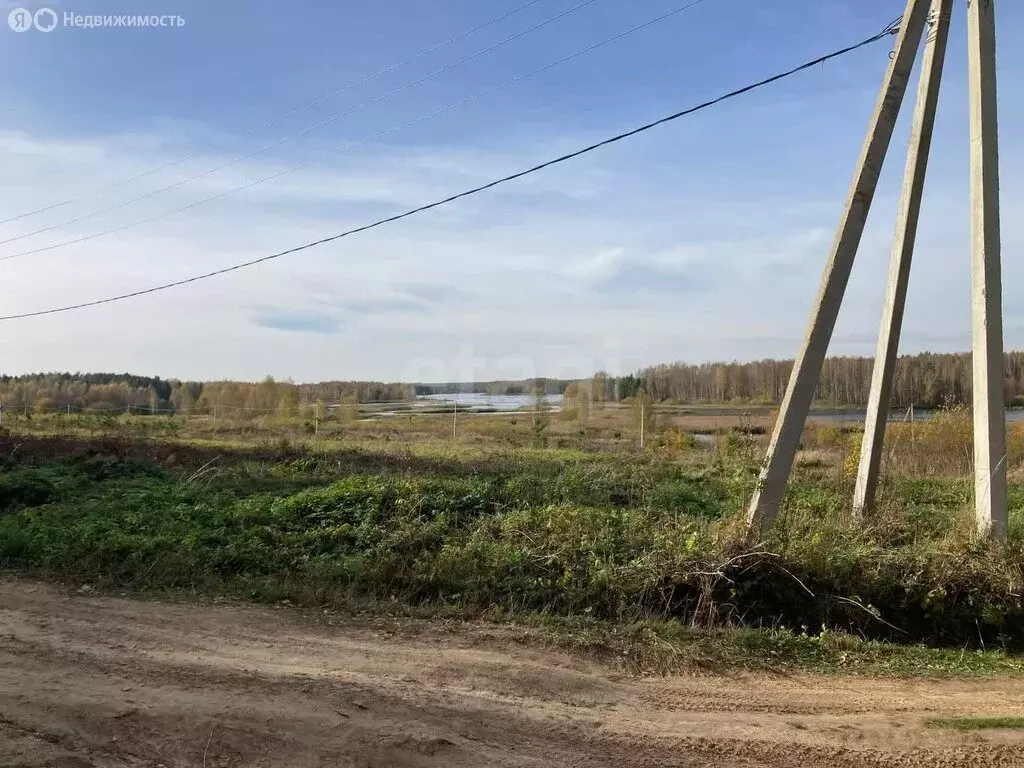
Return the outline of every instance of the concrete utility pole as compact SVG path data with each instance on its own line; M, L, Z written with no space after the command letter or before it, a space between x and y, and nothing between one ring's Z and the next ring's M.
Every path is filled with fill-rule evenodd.
M953 0L932 0L918 95L911 131L911 136L883 309L853 503L854 514L860 515L874 504L891 395L891 391L905 306L908 281L916 237L950 26Z
M975 468L975 508L979 532L1005 539L1007 521L1006 455L1001 269L994 0L970 0L968 11L968 37L971 162L973 355L974 460Z
M766 527L774 519L789 476L853 264L877 186L878 180L904 98L927 17L929 0L908 0L894 54L888 68L822 281L812 312L809 327L793 369L771 440L757 487L748 509L748 521L752 528Z
M457 407L458 403L457 398L457 394L456 392L453 402L453 427L452 438L454 442L457 438L457 416L458 412Z

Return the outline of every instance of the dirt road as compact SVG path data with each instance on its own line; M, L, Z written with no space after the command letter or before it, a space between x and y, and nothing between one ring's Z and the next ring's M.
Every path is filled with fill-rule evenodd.
M348 620L264 607L147 602L72 592L43 583L0 579L0 766L50 766L68 768L279 766L507 767L634 766L1015 766L1024 765L1024 736L1007 730L962 735L925 726L928 718L960 714L1024 715L1024 685L1017 681L917 682L749 675L637 679L616 674L604 666L517 642L514 633L488 627L454 632L442 625L395 627L395 621Z

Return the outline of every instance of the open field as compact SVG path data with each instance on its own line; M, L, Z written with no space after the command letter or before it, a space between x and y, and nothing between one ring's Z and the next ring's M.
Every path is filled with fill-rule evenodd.
M974 649L1024 646L1024 598L1021 594L1024 486L1012 482L1009 545L998 549L973 540L970 512L970 425L964 413L952 412L915 426L892 424L890 459L879 508L863 525L849 519L849 500L858 434L833 423L811 424L779 524L761 540L750 540L742 529L741 512L755 481L764 437L742 429L725 431L710 445L671 424L650 423L644 452L627 437L631 413L618 409L592 413L586 423L551 414L465 417L452 441L449 422L426 416L320 425L312 435L304 422L273 420L234 422L136 417L97 421L49 418L13 422L0 443L5 472L0 485L0 562L8 567L46 571L137 589L225 591L260 599L332 605L353 598L382 599L470 614L580 616L620 622L670 620L690 626L782 627L816 635L823 627L872 638ZM1018 432L1012 432L1011 477L1019 475Z
M859 435L850 424L811 423L778 525L760 539L747 536L741 522L766 437L738 416L706 441L684 413L645 422L645 450L636 439L639 414L623 408L591 412L585 421L560 414L464 415L453 440L448 416L420 415L311 424L302 420L43 417L7 421L0 443L0 565L8 574L1 587L0 764L69 766L270 765L412 765L1015 765L1024 759L1019 678L1024 677L1024 493L1020 433L1011 429L1011 524L1005 548L974 540L970 509L970 426L963 412L952 411L919 424L893 424L880 508L861 524L850 519L849 503ZM162 602L133 602L112 595L148 597Z

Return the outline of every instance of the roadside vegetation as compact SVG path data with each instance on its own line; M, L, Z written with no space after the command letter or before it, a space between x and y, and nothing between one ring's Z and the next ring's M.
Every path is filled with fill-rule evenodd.
M849 519L849 503L859 435L849 424L811 423L779 521L770 533L752 539L742 525L743 506L754 484L764 439L742 414L717 425L712 440L698 440L681 415L661 414L645 426L648 442L638 450L634 408L555 413L465 416L455 442L446 415L416 415L339 423L313 435L303 419L265 419L242 422L146 417L41 417L8 419L0 444L0 567L143 591L179 590L330 607L368 599L456 616L546 622L562 644L592 649L618 647L641 668L660 668L682 659L759 658L767 665L867 669L907 674L1017 669L1013 653L1024 647L1024 484L1012 483L1009 543L1002 548L974 539L970 508L970 431L965 412L953 410L916 425L892 425L887 478L877 512L861 524ZM1020 476L1022 438L1011 429L1011 477ZM901 644L893 657L874 640ZM732 631L730 643L715 643L721 631ZM922 654L921 645L950 650Z

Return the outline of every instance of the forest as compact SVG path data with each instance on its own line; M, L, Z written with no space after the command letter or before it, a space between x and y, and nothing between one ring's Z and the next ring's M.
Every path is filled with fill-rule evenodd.
M573 380L562 380L546 378L519 380L503 380L472 382L418 383L414 385L416 395L432 395L462 393L477 393L495 396L512 395L533 395L539 388L547 395L562 394L569 385L577 382Z
M782 400L794 361L766 359L752 362L722 362L693 365L680 362L647 367L636 374L618 378L610 387L618 399L628 398L643 389L654 401L688 403L752 403L775 404ZM897 363L891 402L893 408L921 407L931 408L970 403L972 387L971 353L924 353L901 356ZM815 399L822 405L862 407L866 405L872 376L873 359L864 357L832 357L825 361ZM1005 401L1008 406L1024 405L1024 352L1014 351L1005 355Z
M689 404L732 404L773 405L782 399L794 361L767 359L753 362L673 363L652 366L619 378L600 371L589 380L579 382L551 379L429 384L341 381L301 384L267 378L259 382L222 381L198 382L109 373L50 373L0 377L0 410L29 413L68 412L205 413L298 416L302 408L343 404L409 401L420 395L467 391L494 394L530 394L541 388L548 394L562 394L599 403L634 399L641 392L653 402ZM891 404L895 408L917 407L931 408L970 403L972 379L970 353L923 353L900 357L897 364ZM854 407L866 406L874 360L863 357L831 357L824 364L816 398L820 405ZM1008 406L1024 406L1024 352L1013 351L1005 355L1005 401Z
M312 384L299 384L267 378L259 382L217 381L207 382L187 382L126 374L94 373L48 373L19 376L0 376L0 407L6 411L34 413L69 412L200 413L234 415L276 413L283 416L297 416L303 407L343 403L404 401L415 398L415 387L406 384L354 381L335 381Z

